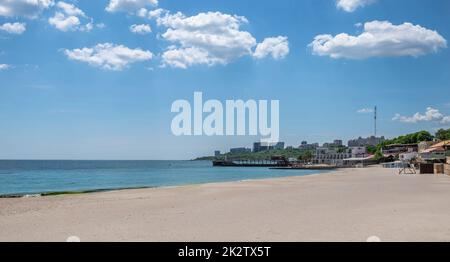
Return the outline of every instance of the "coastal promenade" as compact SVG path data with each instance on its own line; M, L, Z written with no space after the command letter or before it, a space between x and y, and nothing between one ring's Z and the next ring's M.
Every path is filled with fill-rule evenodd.
M99 193L29 198L0 199L0 241L64 241L70 236L77 236L83 241L364 241L373 236L382 241L450 241L450 177L430 175L396 175L397 170L373 167L362 169L343 169L324 174L298 177L162 188L115 191Z

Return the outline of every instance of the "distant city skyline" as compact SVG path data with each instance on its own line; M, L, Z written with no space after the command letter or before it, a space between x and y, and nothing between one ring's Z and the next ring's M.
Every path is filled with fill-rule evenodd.
M258 152L270 150L285 149L291 148L307 150L315 150L322 147L360 147L375 146L385 140L385 136L377 137L373 136L366 137L360 137L346 141L339 139L335 139L332 141L321 143L316 142L312 141L303 141L298 144L289 145L282 141L275 143L269 143L253 142L253 148L247 145L243 145L239 147L234 147L227 150L223 152L219 150L215 150L211 156L217 156L220 154L229 153L233 153L237 154L241 153Z
M78 0L0 1L0 159L188 159L213 154L215 150L225 151L230 148L249 147L262 138L255 136L206 136L176 137L171 133L172 103L179 99L192 100L193 92L202 92L205 100L279 100L280 126L280 141L298 147L302 141L324 143L339 139L344 141L374 135L373 110L377 106L377 136L391 137L423 130L433 133L439 129L450 127L450 51L448 47L450 36L450 2L446 0L423 1L419 0L357 0L353 1L331 0L234 1L101 0L97 1Z

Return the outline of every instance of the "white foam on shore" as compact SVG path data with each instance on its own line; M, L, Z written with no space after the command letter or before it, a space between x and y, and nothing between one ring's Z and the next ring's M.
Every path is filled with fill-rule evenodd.
M25 194L27 195L23 195L22 198L30 198L41 197L41 194Z

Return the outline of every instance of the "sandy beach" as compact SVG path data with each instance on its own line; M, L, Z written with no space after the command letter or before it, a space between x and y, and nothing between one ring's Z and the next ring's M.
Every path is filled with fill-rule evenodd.
M363 169L345 169L323 174L300 177L197 185L167 188L128 190L88 194L9 199L0 199L0 241L65 241L70 236L77 236L83 241L366 241L367 237L376 236L382 241L450 241L450 177L430 175L396 175L395 170L374 167Z

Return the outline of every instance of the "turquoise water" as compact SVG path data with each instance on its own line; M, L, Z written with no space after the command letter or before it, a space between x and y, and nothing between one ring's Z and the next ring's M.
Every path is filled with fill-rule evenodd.
M272 178L290 176L301 176L320 173L324 171L296 170L273 170L266 168L253 168L213 167L211 161L97 161L23 160L0 160L0 195L14 195L33 194L54 192L104 190L130 188L171 186L214 182L237 181L242 180Z

